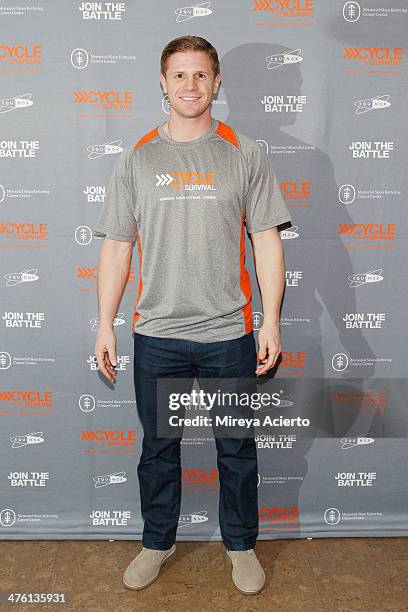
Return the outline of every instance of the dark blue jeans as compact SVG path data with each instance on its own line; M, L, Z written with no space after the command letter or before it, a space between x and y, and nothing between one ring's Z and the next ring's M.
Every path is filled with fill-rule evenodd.
M180 438L157 438L157 378L166 377L191 379L191 384L185 392L190 393L195 377L202 389L201 381L207 378L256 378L257 355L254 334L250 333L232 340L203 343L173 338L160 338L134 333L134 379L137 408L144 432L140 461L137 469L139 480L142 516L144 520L143 545L148 548L163 550L170 548L175 541L180 512L181 498L181 475ZM240 438L215 437L220 488L219 503L219 521L222 538L226 547L231 550L245 550L255 547L259 527L257 481L258 470L256 444L253 436Z

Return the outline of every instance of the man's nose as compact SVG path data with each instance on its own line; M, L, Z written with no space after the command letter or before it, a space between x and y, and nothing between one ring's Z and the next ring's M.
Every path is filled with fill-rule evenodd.
M195 78L192 74L191 76L187 77L186 86L187 89L191 89L192 90L196 89L197 85L197 83Z

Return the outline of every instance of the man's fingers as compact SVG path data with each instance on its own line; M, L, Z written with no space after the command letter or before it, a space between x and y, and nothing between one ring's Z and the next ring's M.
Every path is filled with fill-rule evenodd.
M117 364L116 359L116 354L115 347L113 346L107 346L107 350L110 363L111 363L115 368Z
M262 360L266 358L267 344L267 342L261 340L259 346L259 351L257 356L259 360Z
M272 366L273 362L271 358L267 358L269 359L263 364L258 366L256 371L258 372L256 373L263 373L265 372Z
M110 347L110 353L108 347L104 348L95 350L95 355L97 359L98 365L101 372L108 380L113 381L115 380L116 372L112 366L115 365L116 367L116 359L114 350ZM114 364L108 355L112 355L112 358L115 363Z
M113 381L114 378L110 371L107 368L103 360L102 361L99 365L99 369L100 371L108 380Z
M111 380L114 380L116 376L116 372L114 368L116 367L116 357L114 347L110 346L107 346L105 351L104 358L105 366L109 369L110 377Z
M102 359L101 364L99 367L100 370L108 380L112 381L114 380L114 376L112 371L109 368L108 370L108 366L106 363L104 359Z
M263 374L273 367L275 364L280 352L279 348L273 351L269 351L268 358L266 362L257 366L256 370L256 374Z

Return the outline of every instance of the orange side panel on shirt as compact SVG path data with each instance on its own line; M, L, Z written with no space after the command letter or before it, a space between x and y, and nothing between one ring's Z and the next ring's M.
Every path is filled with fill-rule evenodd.
M141 296L143 286L142 277L142 249L139 231L137 229L137 238L139 257L139 282L138 293L134 307L133 315L132 320L132 333L134 330L134 326L138 319L140 315L137 311L137 307ZM153 138L158 135L158 126L157 126L146 134L135 144L134 149L135 150L139 148L144 144Z
M137 310L137 306L139 302L141 296L143 284L142 281L142 250L139 232L137 229L137 238L139 257L139 264L140 268L139 283L138 292L134 308L132 324L132 332L135 324L140 316Z
M240 251L240 286L247 300L247 302L242 309L243 310L246 333L251 332L253 328L252 323L251 291L251 286L250 277L245 265L245 240L244 217L244 212L243 210L241 220L241 228Z

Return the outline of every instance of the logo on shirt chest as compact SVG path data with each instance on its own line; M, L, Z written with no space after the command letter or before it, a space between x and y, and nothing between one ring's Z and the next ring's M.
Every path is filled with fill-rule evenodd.
M212 172L173 171L168 173L156 174L156 187L169 187L174 190L179 191L215 191L216 189L215 183L216 183L215 173Z

